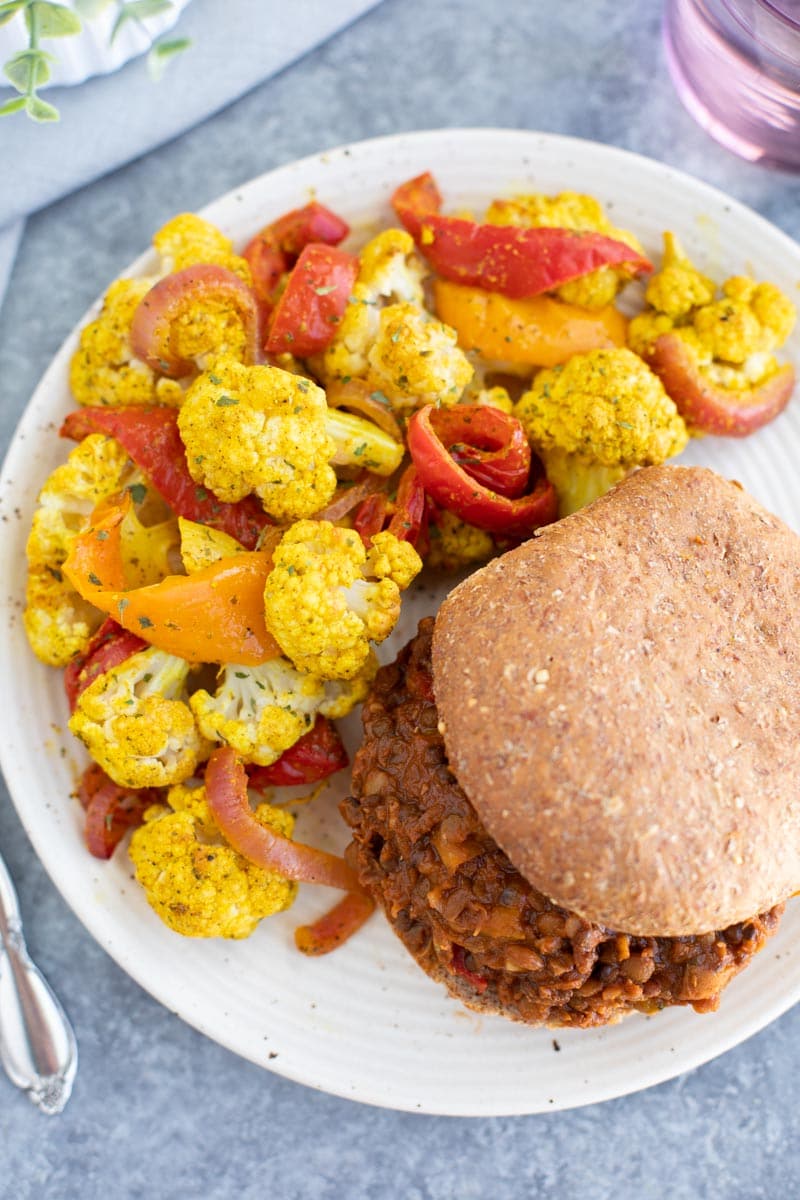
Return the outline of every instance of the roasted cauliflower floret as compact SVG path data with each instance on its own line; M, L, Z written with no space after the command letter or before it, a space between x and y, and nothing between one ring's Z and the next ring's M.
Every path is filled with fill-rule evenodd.
M466 523L453 513L442 509L430 524L430 549L425 558L425 565L436 570L452 572L489 560L495 552L495 545L490 534Z
M191 385L179 417L179 429L186 448L188 465L193 478L225 501L234 502L255 491L267 512L280 522L309 516L324 507L333 495L337 482L331 463L364 467L388 475L398 466L403 454L403 446L368 420L327 408L324 392L310 380L271 366L245 366L230 358L221 358Z
M370 387L382 392L398 410L410 409L427 403L454 404L474 373L468 359L457 345L456 332L432 317L425 308L422 284L425 268L415 252L413 237L401 229L388 229L377 236L362 250L359 272L350 301L333 340L321 359L320 370L324 382L364 379Z
M281 522L310 514L325 506L336 488L336 477L330 462L336 447L324 428L327 408L323 391L311 381L268 365L248 367L226 357L191 385L179 415L179 427L192 477L225 502L236 502L254 491L261 499L267 512Z
M370 642L382 642L392 630L400 613L400 593L421 569L421 560L411 545L386 532L375 535L369 555L357 533L325 521L299 521L283 537L273 556L273 566L265 586L266 624L283 651L300 671L306 671L326 679L354 679L364 668L370 656Z
M83 741L92 757L117 784L129 787L163 786L183 781L192 775L199 762L208 757L212 747L201 736L186 698L186 683L190 668L188 663L154 647L149 647L131 656L119 666L99 676L81 695L69 723L70 730Z
M179 784L168 791L168 805L152 806L145 815L145 823L132 834L129 851L139 883L144 887L148 902L165 924L182 936L243 938L249 936L263 918L289 908L297 895L297 885L275 872L253 865L223 840L207 801L204 787L190 788ZM262 802L254 811L255 818L265 826L289 838L295 821L289 813Z
M568 191L552 196L538 194L522 195L509 200L496 200L488 209L486 219L489 223L525 227L554 227L580 231L594 231L623 242L630 246L639 254L643 253L641 245L632 233L615 227L608 219L600 203L594 198L588 195ZM592 309L602 308L613 302L617 294L631 279L631 273L622 266L606 266L557 288L555 293L566 302Z
M653 275L647 285L645 296L647 303L658 312L675 320L687 315L694 307L708 304L713 300L716 290L714 282L700 273L692 263L674 233L665 232L663 236L664 249L660 271Z
M513 412L514 403L505 387L498 385L481 388L467 402L496 408L508 414Z
M179 404L184 393L176 381L159 377L143 362L134 355L130 339L130 331L135 311L153 283L152 279L121 279L114 282L106 293L101 314L81 331L79 346L70 363L69 381L72 392L79 404L90 406L116 406L158 403Z
M792 331L796 313L791 301L773 284L756 282L748 277L732 277L723 284L723 298L699 308L694 314L692 324L701 348L714 359L735 365L742 365L754 354L767 353L781 346Z
M26 591L26 605L23 616L24 625L30 646L38 658L48 666L65 667L75 655L83 651L103 619L103 614L81 598L57 567L37 565L29 569Z
M216 264L231 270L249 284L252 280L248 262L233 253L232 242L209 222L193 214L180 214L167 223L154 237L153 243L160 258L160 268L155 276L116 280L107 291L100 315L85 327L70 366L70 385L75 398L83 405L128 405L157 403L180 405L185 393L179 382L160 376L134 354L130 337L134 313L158 278L200 263ZM192 360L219 353L242 354L246 341L240 318L224 302L208 299L202 304L196 304L177 324L173 346L177 355Z
M63 666L84 647L101 620L101 614L82 599L63 576L60 569L76 536L85 526L97 503L120 488L128 470L128 456L118 442L101 434L92 434L72 450L67 460L50 474L40 492L26 547L29 573L24 620L30 643L38 658L50 665Z
M75 537L86 525L93 510L101 500L119 490L123 484L128 466L128 454L117 441L102 434L91 434L73 448L66 461L49 475L38 496L38 506L33 518L26 549L28 562L57 566L65 561Z
M663 270L651 280L646 292L649 308L631 321L628 330L628 342L631 348L646 359L653 355L656 342L661 335L674 331L683 343L692 361L711 385L733 391L746 391L764 384L779 370L780 365L772 352L781 347L792 331L796 316L795 306L775 285L765 282L759 283L747 276L733 276L722 285L722 298L714 299L716 290L712 282L697 271L672 234L665 234L665 252Z
M169 220L154 236L153 244L161 260L161 275L167 275L197 264L210 264L222 266L236 274L247 284L252 283L252 275L247 261L234 253L232 242L212 223L193 213L182 213Z
M457 402L473 374L473 369L463 351L457 346L457 333L444 323L428 317L422 309L411 303L389 305L380 312L378 334L368 354L369 381L387 396L397 410L408 410L431 403L449 408Z
M647 358L659 336L672 330L675 324L672 318L663 313L651 309L637 315L629 322L626 339L629 348L641 357Z
M640 358L625 348L575 355L563 365L541 371L513 410L523 425L535 451L542 457L548 476L558 492L562 515L575 510L609 489L634 467L658 464L681 452L688 440L687 428L660 381Z
M363 674L328 696L327 683L318 676L299 671L285 658L276 658L256 667L227 664L222 668L216 693L199 690L191 696L190 705L202 734L210 740L232 746L244 760L267 766L277 761L281 754L312 728L318 712L324 715L333 707L337 716L344 715L366 696L370 678Z
M359 271L348 306L336 330L335 337L324 353L322 361L323 379L345 380L367 376L367 356L378 334L381 310L383 306L399 303L410 303L422 307L424 299L422 284L424 268L416 254L413 238L403 230L389 229L380 233L363 248L360 257Z

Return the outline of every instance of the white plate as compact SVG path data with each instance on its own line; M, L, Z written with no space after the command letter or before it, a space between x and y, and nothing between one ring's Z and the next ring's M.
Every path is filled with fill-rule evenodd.
M673 1077L736 1045L786 1010L800 995L800 912L792 905L778 937L727 991L719 1013L703 1016L675 1008L650 1019L637 1016L607 1030L558 1032L534 1029L468 1013L425 977L377 916L357 938L327 958L307 961L292 946L295 925L326 908L333 894L306 887L292 912L267 921L246 942L192 941L173 935L153 915L134 881L125 852L106 865L91 858L83 847L79 806L68 798L81 757L65 730L66 712L59 673L38 664L28 649L20 621L24 582L24 544L37 489L68 448L55 436L60 417L72 407L67 387L67 363L77 340L74 333L55 357L24 414L0 479L0 578L6 581L2 618L8 632L0 647L0 701L7 716L1 763L21 818L45 867L85 926L120 965L161 1002L208 1036L263 1067L328 1092L387 1107L453 1115L519 1114L573 1107L616 1097ZM455 130L389 137L342 148L283 167L238 189L204 211L239 243L268 220L316 195L360 228L391 216L387 201L395 185L429 167L435 172L449 204L481 204L498 195L531 188L551 192L566 188L592 192L610 207L615 224L636 230L650 252L658 254L662 229L676 229L701 266L717 277L751 269L797 296L800 248L764 220L718 192L663 165L612 148L555 136L515 131ZM800 526L800 405L796 404L773 425L742 443L710 439L695 443L685 457L739 479L756 497L796 527ZM336 849L346 841L331 792L299 827L301 836ZM422 593L407 605L390 653L412 632L418 617L435 609L437 596ZM796 334L789 352L800 363L800 338ZM147 268L147 254L131 270Z

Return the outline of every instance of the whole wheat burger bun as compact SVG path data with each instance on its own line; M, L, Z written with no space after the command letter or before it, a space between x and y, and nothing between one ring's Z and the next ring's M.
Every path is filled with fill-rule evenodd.
M434 689L449 765L488 831L528 881L556 903L595 923L638 936L681 936L721 929L770 908L800 888L800 538L737 486L706 469L668 466L639 470L593 505L541 531L540 535L470 576L449 595L436 618L433 642Z

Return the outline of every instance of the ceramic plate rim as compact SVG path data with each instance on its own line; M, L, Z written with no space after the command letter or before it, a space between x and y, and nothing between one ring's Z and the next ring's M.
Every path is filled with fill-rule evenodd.
M153 978L136 960L134 947L118 941L103 919L89 887L76 890L59 871L58 855L45 833L42 811L29 803L30 788L19 752L7 740L0 745L0 761L14 804L39 858L63 897L90 933L125 971L167 1008L212 1039L245 1058L293 1080L336 1095L394 1109L458 1116L517 1115L596 1103L648 1087L696 1067L747 1039L788 1009L800 996L800 974L791 988L765 1006L749 1011L728 1033L707 1038L701 1051L652 1064L641 1062L627 1083L595 1081L585 1096L572 1094L566 1102L539 1096L524 1102L495 1098L488 1104L475 1095L411 1101L408 1095L386 1099L379 1086L362 1083L356 1088L315 1076L313 1069L267 1061L263 1049L257 1053L247 1036L238 1037L215 1021L215 1014L198 1011L175 995L175 986ZM297 179L297 190L314 185L316 172L323 174L326 167L341 169L348 163L387 162L429 156L429 165L436 170L437 153L455 147L464 156L481 146L518 147L521 161L541 150L580 158L591 155L662 183L666 188L681 187L715 211L725 210L767 238L772 245L782 250L800 277L800 249L790 237L725 193L672 167L619 148L577 138L531 131L480 128L432 130L396 134L339 146L275 168L233 189L200 211L224 226L244 197L253 195L275 181ZM83 315L50 363L24 411L10 443L0 478L0 504L9 493L15 476L23 471L28 439L40 434L38 406L63 383L65 364L77 330L84 324L88 314ZM0 555L12 564L11 547L19 544L19 533L5 523L0 530ZM0 679L7 680L11 651L5 638L0 649ZM2 598L6 616L17 629L12 610L17 595ZM143 270L151 256L146 251L127 269L132 272ZM615 1036L615 1028L590 1035L601 1040ZM657 1020L667 1022L673 1014L661 1014ZM50 401L51 419L59 411Z

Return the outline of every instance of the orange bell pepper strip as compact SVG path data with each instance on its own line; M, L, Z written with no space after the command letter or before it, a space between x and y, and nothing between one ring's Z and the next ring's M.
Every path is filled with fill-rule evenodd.
M125 591L120 528L132 502L128 493L103 503L95 510L90 527L76 537L62 571L83 598L152 645L189 662L237 663L254 666L280 655L280 649L265 626L263 596L265 583L272 566L272 547L224 558L190 575L170 575L156 584ZM281 535L275 530L275 542Z
M626 318L612 304L597 310L590 310L544 295L515 300L500 294L439 279L434 282L434 297L437 314L442 321L456 330L462 348L478 351L484 358L492 361L550 367L563 363L574 354L599 349L626 345Z

